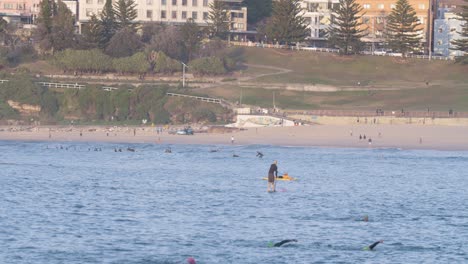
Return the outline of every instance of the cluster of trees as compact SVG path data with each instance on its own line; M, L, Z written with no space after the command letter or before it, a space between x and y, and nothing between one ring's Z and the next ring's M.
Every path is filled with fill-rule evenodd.
M142 86L135 88L128 86L122 86L118 90L110 92L104 90L98 86L92 86L82 89L74 89L58 90L42 87L27 75L21 75L2 85L0 92L0 120L11 119L21 119L20 114L6 102L10 100L22 104L27 104L41 107L41 112L33 118L48 121L56 121L68 118L93 121L132 121L139 122L143 119L159 124L185 122L207 122L226 121L231 117L228 110L220 106L181 98L168 98L166 94L169 88L168 86Z
M339 48L344 55L359 53L364 47L361 38L367 36L366 29L361 21L362 7L354 0L340 0L339 4L333 11L330 27L328 31L328 35L330 39L330 44L334 47ZM399 52L403 54L420 49L420 41L422 38L418 32L422 29L418 18L414 9L407 0L398 0L395 7L387 18L387 22L385 35L387 47L395 52Z
M279 0L275 1L267 0L244 0L249 9L249 22L255 25L259 34L258 39L268 42L286 44L305 41L309 33L306 27L306 22L303 17L303 10L299 0ZM338 48L343 55L356 54L362 51L365 46L361 39L367 35L367 28L362 22L363 7L354 0L340 0L338 5L333 8L329 27L327 33L329 47ZM397 0L395 7L387 18L385 35L385 47L394 51L404 54L421 50L421 33L422 27L414 9L407 0ZM459 15L465 23L461 32L462 38L454 41L455 49L468 52L468 4L462 7L462 11ZM466 57L461 61L466 61Z
M189 19L181 26L169 25L161 23L149 23L139 24L134 21L137 15L134 0L119 0L112 4L112 0L107 0L99 16L93 15L88 24L82 26L82 35L78 35L72 30L74 22L70 12L61 8L65 5L59 0L42 0L37 29L35 35L42 52L53 54L56 62L67 70L87 72L106 72L113 71L123 73L136 73L141 74L155 72L173 72L181 69L181 62L197 65L193 70L189 68L193 73L208 74L217 74L232 70L227 62L231 60L226 46L218 40L226 36L228 29L226 7L219 1L212 2L209 14L209 27L202 29L193 20ZM200 68L205 60L213 61L220 60L224 63L216 65L222 69L211 67Z

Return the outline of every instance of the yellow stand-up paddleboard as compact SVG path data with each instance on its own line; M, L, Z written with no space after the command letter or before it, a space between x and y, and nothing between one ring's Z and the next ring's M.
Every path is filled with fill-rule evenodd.
M290 176L286 173L285 173L282 175L277 177L275 180L284 181L295 181L298 179ZM268 177L263 177L265 178L261 178L264 180L268 180Z

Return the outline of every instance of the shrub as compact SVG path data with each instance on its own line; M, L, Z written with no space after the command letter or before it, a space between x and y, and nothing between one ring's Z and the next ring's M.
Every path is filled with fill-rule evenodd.
M226 71L223 60L217 57L205 57L193 60L189 63L190 71L197 74L202 74L202 75L206 74L211 75L222 74L226 73Z

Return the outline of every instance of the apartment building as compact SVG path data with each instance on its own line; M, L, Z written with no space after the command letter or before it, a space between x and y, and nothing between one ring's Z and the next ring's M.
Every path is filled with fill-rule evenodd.
M34 20L38 13L39 9L39 4L40 0L0 0L0 16L4 17L7 22L15 24L31 24Z
M318 46L326 40L326 31L330 24L331 18L332 8L337 7L340 0L302 0L301 5L304 11L303 15L306 20L307 27L310 31L310 35L309 40L314 43Z
M463 51L453 49L452 41L463 37L460 34L460 33L465 22L461 20L457 14L460 10L460 6L463 5L463 1L455 0L443 0L438 2L439 7L437 11L437 17L434 22L434 39L433 44L434 54L439 55L451 57L461 56L465 55Z
M159 22L171 24L183 24L189 19L193 19L193 21L201 26L206 26L210 9L210 3L215 0L136 0L137 17L134 21L142 23L147 22ZM242 0L220 0L225 3L230 19L230 26L231 32L241 32L246 30L247 26L247 8L242 5ZM87 23L93 14L100 15L106 0L80 0L79 7L79 24Z
M382 43L384 40L384 36L386 28L386 19L396 5L397 0L357 0L355 1L363 7L362 21L367 30L368 36L362 40L366 42L377 43ZM421 34L423 44L426 49L430 49L430 44L432 36L432 26L433 16L432 11L435 5L435 1L429 0L409 0L410 5L415 9L418 18L421 25L420 36Z

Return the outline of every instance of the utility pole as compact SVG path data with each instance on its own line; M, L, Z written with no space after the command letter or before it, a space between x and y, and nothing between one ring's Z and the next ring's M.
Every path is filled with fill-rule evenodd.
M273 90L273 104L274 110L276 110L275 101L275 93Z
M188 67L185 63L181 62L181 63L183 66L183 87L185 87L185 68Z
M432 34L433 28L433 1L431 0L429 2L430 4L429 9L430 7L429 14L428 24L429 28L429 39L428 43L429 55L429 60L433 59L432 58L432 42L433 32Z

